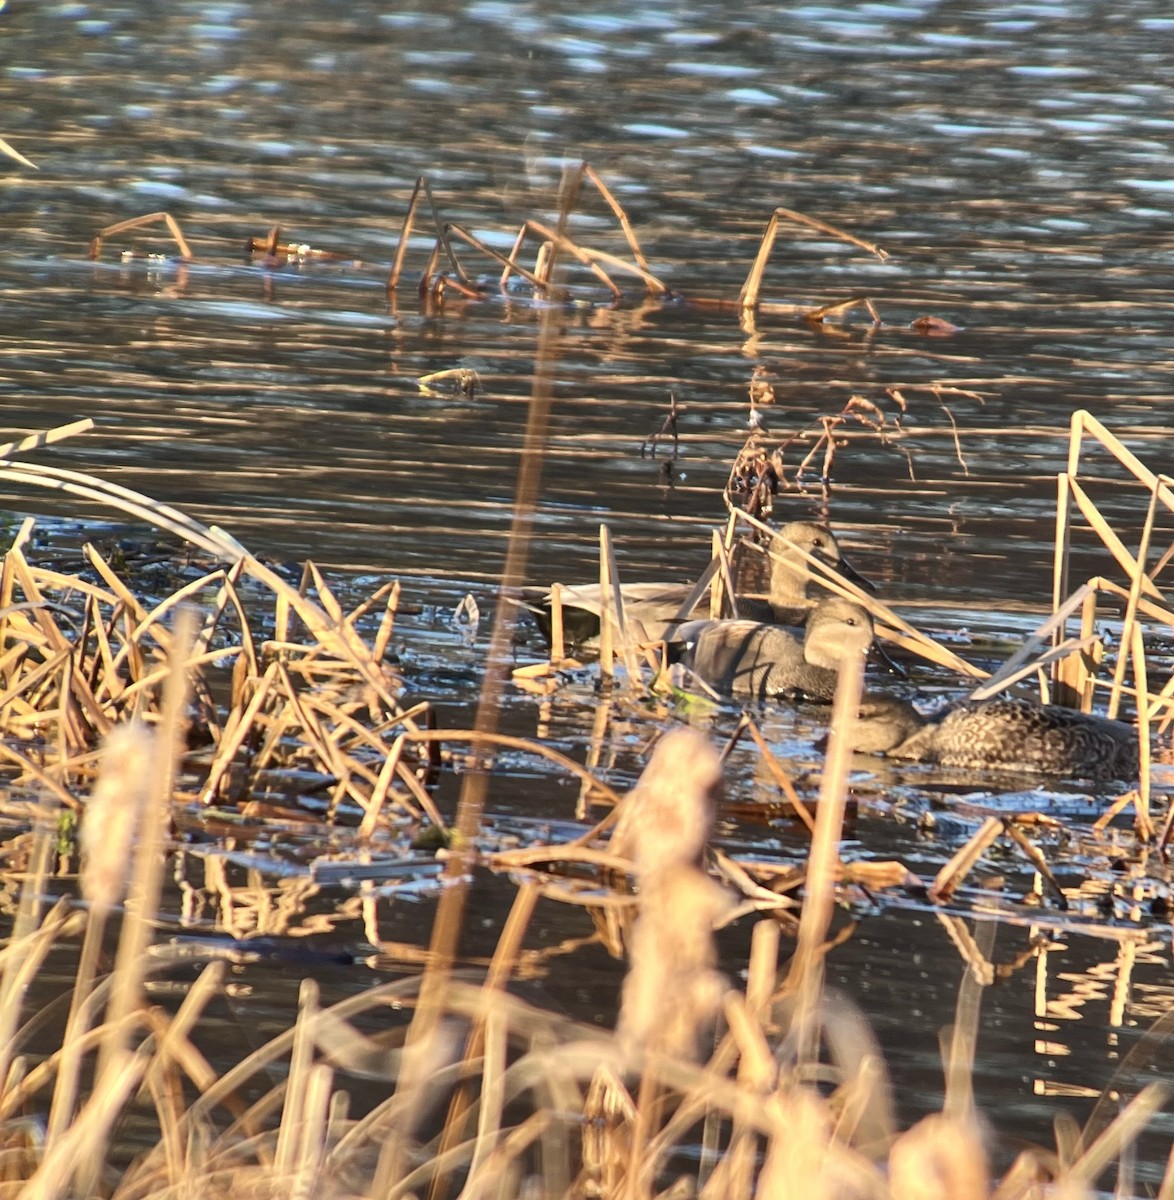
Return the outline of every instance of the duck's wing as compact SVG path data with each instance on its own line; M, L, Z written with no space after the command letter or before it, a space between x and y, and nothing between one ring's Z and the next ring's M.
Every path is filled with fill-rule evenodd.
M745 620L709 620L688 622L677 631L683 647L680 660L714 689L727 694L764 696L768 677L778 664L780 647L797 656L799 646L780 629Z

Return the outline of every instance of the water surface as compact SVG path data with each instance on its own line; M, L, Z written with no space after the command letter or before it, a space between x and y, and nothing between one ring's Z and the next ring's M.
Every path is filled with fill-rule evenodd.
M577 303L556 306L552 408L529 567L536 582L593 574L599 523L611 526L625 578L690 578L706 563L729 464L747 434L749 384L756 369L773 384L772 433L798 432L858 394L901 423L903 454L852 424L831 487L782 495L781 516L826 518L887 598L947 630L1025 633L1049 604L1056 486L1074 409L1089 409L1156 471L1170 470L1172 95L1165 7L1152 3L771 5L441 2L423 6L289 2L276 7L242 3L12 6L1 12L3 135L40 167L38 173L1 161L0 384L7 436L90 415L98 429L51 452L52 461L99 473L225 526L256 552L295 562L310 557L355 580L399 575L425 613L404 628L410 683L466 724L486 645L449 625L451 607L470 589L489 616L507 541L544 307L523 294L427 306L414 291L431 243L418 224L403 286L389 298L384 284L414 178L427 172L442 212L503 250L527 216L552 222L563 165L587 158L615 190L672 300L647 300L635 284L617 305L581 274L569 276ZM1168 1002L1169 928L1110 900L1084 932L1018 969L984 995L977 1097L999 1129L1045 1140L1058 1102L1084 1118L1127 1046ZM874 1019L909 1114L937 1105L936 1029L950 1021L962 963L940 923L925 908L882 905L831 960L832 979ZM902 859L928 879L957 844L919 828L918 813L942 802L916 770L894 780L861 772L861 814L849 852ZM767 273L766 296L799 308L762 313L751 327L710 301L735 299L775 206L815 215L886 249L886 262L812 229L785 227ZM557 696L550 711L512 695L502 726L584 753L597 700L587 684ZM494 789L495 820L573 819L573 790L515 762ZM72 545L112 515L26 488L5 493L13 514L38 513L47 540ZM98 228L163 208L179 220L198 260L120 258L120 250L173 252L161 229L115 237L95 263L85 253ZM556 1003L607 1020L620 968L600 954L575 965L581 982ZM803 840L786 824L731 819L721 836L747 854L799 855ZM241 249L278 223L285 239L338 253L346 261L266 264ZM1099 498L1124 535L1137 536L1146 498L1107 464ZM680 456L670 479L639 447L661 424L671 394L682 404ZM819 719L780 714L767 723L774 743L804 772ZM572 233L616 254L624 245L600 199L586 191ZM420 375L460 367L477 370L473 395L421 390ZM814 326L800 310L868 295L884 322L875 327L863 308ZM1111 839L1079 859L1091 889L1113 894ZM401 939L426 937L431 900L393 905ZM765 788L750 755L734 757L731 792L752 804ZM617 737L610 777L623 784L640 769L642 739ZM295 989L260 965L254 987L286 1018ZM1077 536L1077 575L1114 569L1088 534ZM995 949L1013 959L1031 933L1019 917L1000 927ZM362 957L371 951L362 928L341 921L330 936ZM950 337L926 337L910 323L930 314L959 327ZM505 889L488 887L485 936L491 942ZM582 915L544 913L552 941ZM745 930L727 946L727 969L739 972ZM1019 892L1032 885L1025 863L1007 856ZM497 271L468 253L471 273Z

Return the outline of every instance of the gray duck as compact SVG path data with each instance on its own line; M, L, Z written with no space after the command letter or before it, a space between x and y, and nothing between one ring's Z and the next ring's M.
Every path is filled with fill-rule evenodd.
M759 699L785 697L829 701L834 697L839 664L851 655L865 656L872 645L874 633L871 616L860 603L833 596L816 605L808 618L803 640L779 626L746 620L713 620L688 622L680 627L669 651L717 692Z
M892 757L973 769L998 768L1099 780L1136 778L1139 770L1137 729L1124 722L1086 714L1070 708L1004 696L982 701L962 700L936 716L924 717L909 702L892 696L867 693L863 699L853 741L856 750Z
M808 521L793 521L782 526L771 545L768 590L765 594L746 593L737 595L738 610L743 619L781 624L802 625L815 605L829 593L811 583L816 576L813 567L797 553L789 541L858 584L868 584L844 558L833 532L825 525ZM694 590L693 585L656 582L621 584L626 621L637 641L652 641L675 636L673 630L691 618L692 612L682 612ZM572 645L584 646L598 637L602 604L599 584L565 586L562 590L565 636ZM550 637L550 590L527 589L523 594L523 603L532 610L545 636Z

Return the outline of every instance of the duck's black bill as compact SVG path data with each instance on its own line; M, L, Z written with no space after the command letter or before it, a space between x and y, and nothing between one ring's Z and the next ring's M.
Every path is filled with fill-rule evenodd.
M876 594L876 587L870 580L855 569L847 558L842 557L836 569L840 575L871 594Z
M869 654L888 671L902 678L907 678L907 671L890 656L879 639L873 641L873 644Z

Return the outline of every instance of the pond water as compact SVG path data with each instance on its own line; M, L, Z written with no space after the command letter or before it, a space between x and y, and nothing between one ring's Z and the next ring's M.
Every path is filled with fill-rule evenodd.
M405 673L413 693L433 697L448 724L469 724L487 647L487 619L471 639L448 618L468 591L490 617L506 551L540 337L553 382L527 572L534 582L591 577L606 521L624 578L692 578L705 566L730 464L746 436L754 372L772 383L771 434L799 432L859 395L901 424L896 446L849 422L830 489L784 492L777 514L829 520L856 564L898 610L948 632L1023 636L1049 606L1056 488L1074 409L1089 409L1155 471L1171 471L1174 78L1167 42L1174 23L1163 4L878 2L861 4L467 2L16 4L0 11L2 135L40 170L0 158L0 384L7 436L89 415L97 429L43 456L133 487L227 528L255 552L290 562L311 558L357 587L396 575L421 613L403 627ZM1097 810L1090 800L927 777L926 771L861 770L849 855L900 859L929 879L977 820L955 796L1029 809L1053 805L1078 832L1071 884L1087 892L1087 917L983 993L976 1094L1005 1145L1018 1136L1046 1142L1060 1106L1083 1120L1124 1056L1172 998L1164 865L1113 876L1113 839L1080 841ZM545 306L520 293L424 303L415 290L432 242L418 221L400 289L384 287L414 180L426 173L442 213L504 252L525 218L554 222L562 167L588 159L616 194L672 299L647 299L634 281L617 304L583 273L568 275L574 302ZM882 1040L906 1117L940 1103L936 1031L951 1020L964 965L947 925L923 906L876 899L829 965L831 983L862 1006ZM574 791L524 760L508 760L491 788L491 823L504 834L574 818ZM800 831L749 811L769 793L751 752L733 757L721 844L756 857L802 853ZM511 691L499 724L584 757L598 699L589 682L575 681L547 706ZM888 251L885 261L813 228L785 224L766 274L765 296L782 304L745 323L732 304L778 205L828 222ZM612 1016L620 967L595 947L574 961L574 987L545 982L550 1002L592 1019ZM45 493L6 489L8 511L38 514L44 541L66 546L94 534L112 515ZM312 900L335 945L368 965L322 973L333 989L358 989L387 969L332 892ZM180 222L197 260L121 258L122 249L174 254L161 226L112 238L94 263L86 249L99 228L164 208ZM764 729L801 776L815 769L818 714L773 712ZM298 964L247 966L250 1012L289 1016ZM512 888L480 879L468 954L492 948ZM570 232L587 245L624 252L605 204L586 187ZM284 240L339 254L341 261L262 262L241 248L277 224ZM613 785L635 778L650 731L632 726L609 739L605 761ZM995 963L1011 964L1041 930L991 903ZM1146 493L1112 481L1099 499L1126 541L1141 529ZM681 404L679 457L671 474L641 452L673 397ZM394 939L417 945L430 929L434 896L393 904ZM461 367L478 373L473 394L420 387L420 376ZM538 923L551 942L589 932L579 912L548 911ZM1077 536L1076 578L1113 568L1088 534ZM875 305L815 324L800 311L864 296ZM262 862L230 863L240 888L277 888ZM1166 1153L1160 1137L1140 1153L1139 1179L1157 1179ZM734 930L722 952L733 976L744 966L747 930ZM1007 852L1009 891L1029 891L1031 868ZM186 858L176 876L204 888L207 862ZM911 323L932 314L958 329L928 337ZM495 274L494 263L461 250L471 274ZM450 813L457 784L446 781L438 797Z

